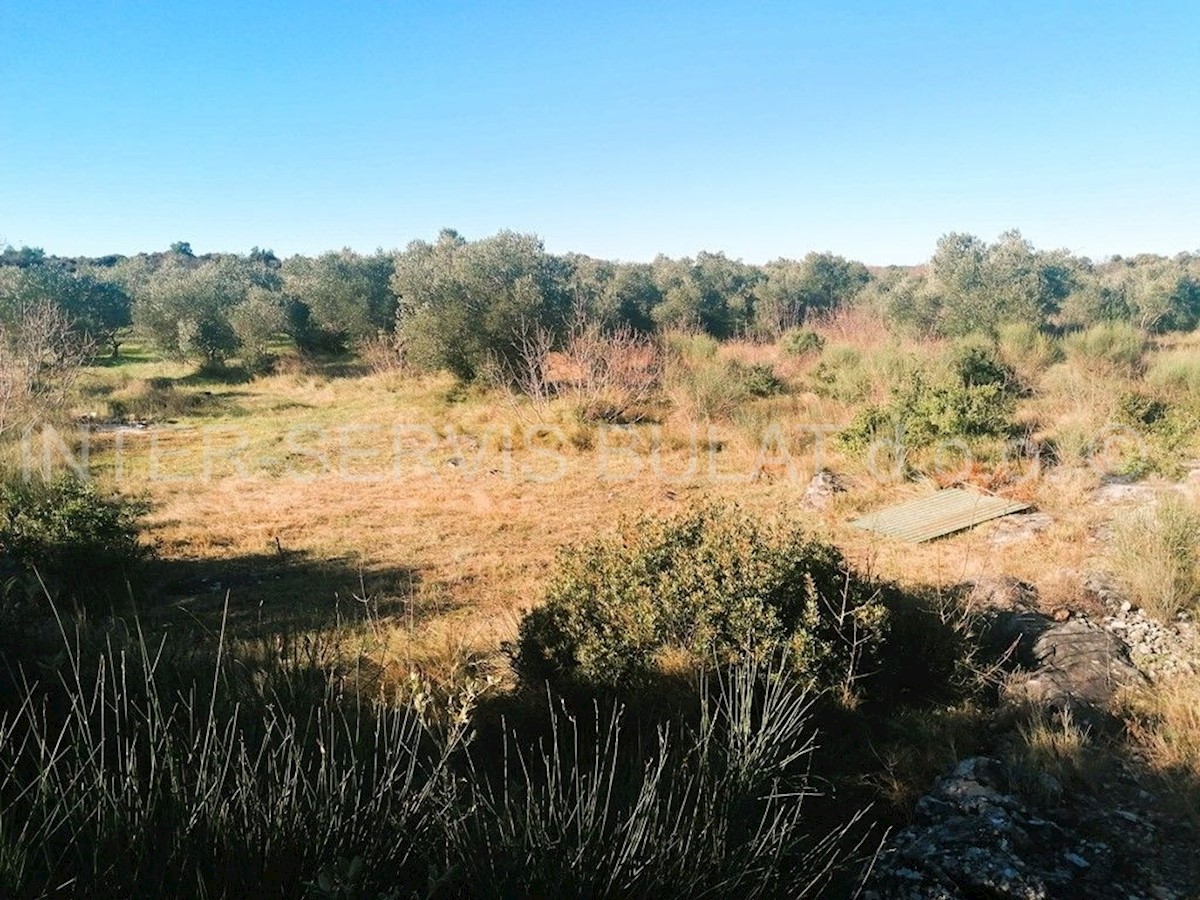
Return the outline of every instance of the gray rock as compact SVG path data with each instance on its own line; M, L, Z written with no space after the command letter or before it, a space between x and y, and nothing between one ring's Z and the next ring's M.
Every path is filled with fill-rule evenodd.
M1036 625L1038 632L1029 647L1028 677L1013 682L1010 693L1036 705L1051 709L1063 709L1086 715L1105 712L1115 692L1122 688L1144 682L1144 677L1131 661L1126 644L1112 632L1086 618L1080 617L1063 622L1047 621Z
M842 478L827 470L822 469L816 472L805 489L804 496L802 502L804 506L814 509L826 509L838 493L844 493L847 489Z
M1005 792L1011 780L1004 765L995 759L977 757L961 761L952 773L938 780L930 794L920 800L915 824L893 834L881 853L863 895L885 900L965 900L977 897L1025 900L1070 896L1108 897L1106 882L1112 866L1111 855L1101 846L1085 842L1069 830L1053 822L1032 815L1016 797Z

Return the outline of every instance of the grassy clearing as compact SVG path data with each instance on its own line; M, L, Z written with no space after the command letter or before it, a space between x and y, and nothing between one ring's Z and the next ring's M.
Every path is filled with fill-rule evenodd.
M1032 553L998 553L978 531L919 548L896 548L844 527L844 519L886 501L931 489L925 482L885 485L835 446L829 434L848 423L859 403L822 391L813 359L790 371L788 354L770 345L734 345L700 358L773 368L785 393L762 397L744 395L733 408L702 413L682 402L662 421L623 426L578 422L566 397L536 414L523 401L486 389L460 387L451 377L380 374L340 376L337 363L284 366L284 371L239 384L199 376L176 363L138 358L124 365L94 370L78 412L102 419L110 416L109 397L158 383L160 392L183 400L146 415L158 428L90 434L90 463L101 480L152 502L148 533L162 557L160 582L176 595L172 605L212 625L225 587L232 588L237 621L278 623L289 609L308 624L334 614L365 590L386 609L411 609L419 627L397 627L391 646L415 642L424 658L453 645L469 656L492 655L500 672L506 666L494 648L514 636L519 615L540 599L545 572L559 546L587 539L602 524L643 513L670 513L693 501L734 499L751 512L795 511L802 488L816 468L832 466L854 477L857 489L823 513L799 513L812 529L835 539L853 562L905 583L947 585L987 569L1045 581L1043 559L1079 559L1085 555L1074 539L1092 523L1075 502L1095 479L1085 459L1076 478L1053 483L1028 477L1024 467L987 463L988 487L1022 493L1061 520ZM918 350L879 331L836 320L814 326L826 342L823 361L842 343L860 354L888 350L867 369L866 393L886 396L891 377ZM1017 417L1055 418L1052 404L1084 403L1070 381L1021 403ZM929 463L938 483L971 473L950 453Z
M565 843L578 870L624 872L605 852L637 852L666 826L643 808L679 818L678 798L715 788L695 769L682 782L626 780L629 759L606 749L617 734L585 707L570 720L547 717L544 697L521 689L502 646L519 638L523 614L545 602L561 546L620 542L615 525L649 516L669 520L707 504L736 504L748 517L785 520L832 547L865 578L895 583L904 595L928 599L969 578L1005 574L1036 584L1047 608L1087 608L1083 577L1105 554L1101 535L1117 515L1092 503L1093 492L1145 443L1179 463L1195 450L1194 435L1169 445L1120 419L1123 397L1146 395L1181 410L1187 404L1186 338L1139 347L1135 366L1123 336L1080 338L1060 357L1055 339L1009 328L993 343L912 342L858 312L811 323L802 354L782 344L674 338L658 395L633 422L580 414L579 392L553 390L535 401L501 389L337 358L283 358L272 373L251 377L236 366L201 371L142 353L87 371L74 414L94 422L147 423L147 428L94 428L88 435L88 465L101 484L149 502L144 539L157 549L137 604L143 630L211 653L223 634L230 684L257 668L266 671L240 714L224 713L177 735L163 758L185 759L198 742L221 748L231 735L267 742L259 762L234 758L241 795L279 804L325 828L351 821L346 841L315 837L302 875L346 896L386 870L410 879L466 878L548 893L583 889L560 864ZM814 758L840 793L834 803L809 805L806 836L838 831L846 809L877 801L882 818L898 821L933 778L962 756L988 747L987 706L958 636L958 611L930 602L888 611L902 655L954 663L888 699L848 690L810 719L831 735ZM507 743L526 747L509 770L489 776L454 799L473 811L452 826L436 816L414 820L459 856L399 855L357 836L363 820L390 831L393 813L326 795L321 813L296 796L268 796L260 763L317 777L314 759L283 748L283 735L350 724L362 734L419 735L421 771L468 764L441 762L447 728L464 717L480 724L481 746L499 760ZM833 439L866 405L892 402L897 384L917 372L950 379L983 352L1014 372L1003 434L970 437L965 452L929 448L892 477ZM950 484L967 484L1031 502L1053 521L1035 540L993 544L990 525L920 546L898 545L846 526L855 515ZM1032 721L1021 732L1025 768L1086 786L1091 738L1067 721ZM722 622L712 608L651 640L652 683L663 698L693 697L694 649ZM1162 775L1186 769L1197 725L1164 697L1139 712L1137 737ZM681 852L634 884L656 892L669 883L698 890L685 868L743 885L777 838L753 830L736 833L749 867L732 874ZM265 738L242 721L277 684L306 684L306 703L265 717ZM853 488L820 510L802 507L804 486L823 467L837 471ZM1164 572L1144 527L1128 547L1128 571L1159 580L1147 593L1161 600ZM637 758L637 766L670 767L699 750L701 731L672 731L668 753ZM113 784L87 771L82 751L78 771L92 801L133 817ZM0 860L35 871L34 824L27 836L0 835ZM602 821L599 789L620 783L630 805ZM168 808L207 787L185 778L159 795ZM151 881L160 876L144 847L122 849ZM370 742L343 746L348 760L378 759ZM527 738L555 730L567 741L535 751ZM712 858L727 852L706 832L693 849ZM209 809L215 821L237 821L225 797ZM370 772L407 771L408 758L390 758ZM172 851L192 866L201 850L183 843ZM394 784L420 796L436 780ZM523 858L540 881L523 881L514 861ZM520 735L497 725L501 716L523 723ZM379 786L353 780L347 797ZM159 790L134 780L130 797ZM576 751L599 769L567 762ZM81 718L71 737L87 747ZM1168 534L1160 550L1178 558ZM282 658L291 675L274 680ZM142 703L157 687L138 687Z

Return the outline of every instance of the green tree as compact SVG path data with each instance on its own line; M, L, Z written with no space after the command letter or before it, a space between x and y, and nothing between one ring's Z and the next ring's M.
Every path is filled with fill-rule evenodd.
M567 276L567 288L575 308L607 330L627 325L640 333L654 330L653 310L661 300L661 294L654 282L652 267L646 264L612 262L575 254L567 254L563 259Z
M134 324L166 352L185 357L201 357L210 361L219 361L237 349L239 341L229 319L229 312L241 303L255 284L250 270L235 257L227 257L195 267L173 260L139 279L134 298Z
M810 314L832 311L851 301L870 281L870 274L863 264L829 253L810 252L802 261L783 259L772 261L762 268L762 278L754 289L754 317L756 330L763 334L776 337L785 331L802 325Z
M870 275L863 263L848 260L835 254L809 252L802 261L800 285L808 311L831 311L850 301L870 280Z
M10 245L5 245L0 253L0 266L6 266L25 267L42 263L45 259L44 249L25 246L18 249Z
M728 338L749 326L753 317L754 290L762 275L760 270L737 260L732 260L719 253L700 252L694 260L686 258L677 261L660 255L653 264L653 279L663 299L651 312L655 322L662 328L698 329L718 338Z
M315 258L292 257L282 265L284 291L304 307L305 311L293 310L293 322L305 322L305 329L298 329L297 339L301 344L345 346L358 342L394 327L397 302L389 284L394 270L393 256L380 251L368 257L344 248L341 252L329 252Z
M1063 300L1072 290L1077 263L1066 251L1039 252L1015 230L1001 235L997 242L991 245L972 235L952 233L941 238L929 265L929 284L924 295L936 309L936 330L945 335L961 336L977 332L995 333L1002 324L1020 322L1041 327L1057 313Z
M1081 267L1076 286L1062 306L1061 324L1077 327L1086 327L1108 321L1126 321L1145 331L1187 331L1200 324L1200 275L1193 257L1184 253L1172 259L1145 253L1131 258L1116 258L1102 265Z
M31 305L44 301L53 305L65 314L73 329L88 340L109 347L114 358L119 352L119 332L131 322L131 304L128 296L119 284L97 278L87 271L71 272L53 263L39 263L20 268L8 267L0 268L0 304L10 307Z
M546 253L537 236L506 231L471 243L453 230L444 230L435 243L416 241L397 257L391 285L399 300L398 330L410 362L421 367L446 369L464 379L474 379L495 363L510 373L519 373L528 362L522 358L522 335L537 326L560 332L572 306L565 262Z
M269 361L271 342L285 329L287 324L280 294L260 287L251 287L244 300L230 310L228 319L240 347L244 364L253 369L260 368Z

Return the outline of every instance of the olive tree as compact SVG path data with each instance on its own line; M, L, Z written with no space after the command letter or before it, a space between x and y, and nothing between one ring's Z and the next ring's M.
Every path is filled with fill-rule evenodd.
M344 346L356 343L394 327L397 300L390 286L394 266L392 256L381 251L369 256L344 249L314 258L294 256L283 264L283 288L297 306L292 311L295 335L301 345L315 346L322 344Z
M533 235L504 231L482 240L468 241L454 231L445 229L434 243L415 241L396 257L391 285L399 301L398 333L410 362L420 367L449 370L463 379L474 379L495 365L513 376L521 374L523 337L538 327L560 335L572 302L566 287L566 265L546 252L540 239Z
M921 318L935 322L933 330L944 335L959 336L977 332L996 332L1001 325L1018 322L1041 328L1054 316L1075 285L1079 262L1064 251L1038 251L1016 231L1003 233L993 245L970 234L952 233L942 237L929 264L927 281L910 296L920 299Z
M61 266L48 263L39 263L20 268L0 267L0 304L12 307L19 305L30 307L40 302L46 302L58 308L66 317L72 329L84 336L88 342L109 347L113 357L117 356L120 344L119 334L131 321L131 300L119 283L110 280L98 278L88 271L71 272Z
M695 259L687 258L675 260L660 255L653 264L653 279L663 298L651 313L659 327L670 328L698 329L718 338L730 337L744 329L752 321L754 290L762 276L760 270L739 260L732 260L719 253L700 252Z

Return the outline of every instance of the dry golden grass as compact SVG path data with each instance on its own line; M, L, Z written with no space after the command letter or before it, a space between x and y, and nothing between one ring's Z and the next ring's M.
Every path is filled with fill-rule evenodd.
M1047 786L1040 776L1049 774L1060 787L1075 792L1081 789L1094 790L1107 761L1106 755L1096 742L1089 728L1079 723L1068 710L1055 711L1029 710L1017 725L1016 734L1018 743L1014 751L1014 766L1027 792L1047 800L1056 799L1043 795Z
M311 362L284 363L278 373L242 383L199 378L186 365L142 359L89 373L79 412L103 419L112 400L158 392L171 397L155 429L91 435L91 463L102 478L153 502L148 532L164 560L231 585L235 605L284 608L290 603L332 615L365 588L377 595L387 638L372 632L376 660L420 659L422 671L486 664L502 670L498 646L513 636L522 611L537 603L557 549L612 527L620 518L667 511L696 499L727 499L761 511L787 509L839 544L853 563L899 582L943 587L986 574L1008 574L1035 583L1053 606L1083 603L1081 577L1097 553L1091 535L1109 514L1087 502L1100 478L1092 459L1082 453L1049 472L1002 461L934 472L918 482L888 481L838 452L831 435L854 415L855 404L808 392L805 370L788 371L789 394L745 401L723 417L699 417L680 407L657 422L618 427L580 421L567 401L552 400L537 414L503 393L459 385L452 378L387 372L339 376ZM1025 543L994 546L987 526L924 545L899 545L846 526L849 518L958 482L1029 501L1053 517L1053 527ZM1096 379L1062 363L1046 373L1044 390L1023 402L1021 414L1051 431L1100 428L1123 381ZM898 340L876 318L847 312L814 325L827 338L869 353L936 353L941 348ZM819 467L844 473L855 487L822 513L801 509L804 486ZM786 363L776 346L739 341L719 348L722 356L782 368ZM242 572L273 566L270 580L220 578L236 562ZM320 576L286 575L287 560L301 560ZM887 368L872 370L873 393L887 392ZM183 601L200 614L212 596Z
M1131 739L1151 772L1167 789L1166 794L1195 824L1200 825L1200 674L1191 674L1162 681L1127 697L1128 728Z

